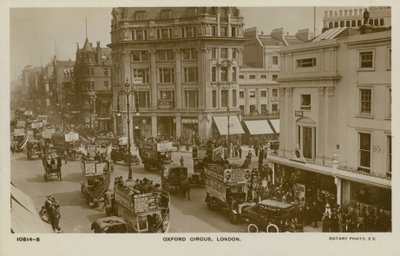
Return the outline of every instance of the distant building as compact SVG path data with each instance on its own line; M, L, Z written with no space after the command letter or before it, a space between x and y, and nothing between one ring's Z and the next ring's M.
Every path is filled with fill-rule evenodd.
M219 135L226 135L228 130L227 115L230 114L230 134L243 133L239 120L239 103L238 71L244 41L243 34L243 20L237 8L231 7L186 7L182 8L113 8L112 15L111 47L113 57L115 89L114 94L114 115L121 114L115 121L115 132L127 134L126 98L118 95L119 88L127 82L133 85L135 92L131 100L131 128L130 133L132 136L134 127L140 127L142 135L178 138L189 141L196 135L203 139ZM135 106L139 107L136 115Z
M358 8L346 8L342 9L325 11L323 19L323 32L327 29L340 27L357 28L364 24L364 19L363 15L365 10L368 10L370 15L368 23L369 24L375 27L391 27L391 7L385 6L378 7Z
M100 131L112 131L112 116L111 112L113 87L111 78L112 74L111 53L111 49L101 47L98 41L96 47L93 47L86 37L83 47L81 49L77 44L76 56L76 60L73 73L74 75L76 103L80 112L81 123L85 124L88 127L97 129Z
M255 27L244 30L244 36L248 39L243 50L243 64L240 69L239 74L239 84L240 88L239 95L239 105L241 112L243 122L247 127L250 134L255 133L260 135L260 129L252 132L253 128L264 128L250 124L253 123L268 127L267 119L279 119L279 75L281 62L280 57L280 50L286 46L299 44L309 40L313 37L308 29L299 30L294 36L286 34L283 28L274 29L271 33L267 35L261 32ZM264 129L265 132L272 132L274 129ZM276 133L280 133L278 129L274 126ZM251 121L259 119L266 122L256 121Z
M391 123L391 31L375 32L373 28L367 33L362 34L350 28L332 28L310 42L287 47L281 50L281 66L279 91L280 103L280 147L276 154L269 154L268 158L277 181L282 177L293 177L297 182L299 190L297 194L299 198L304 197L308 202L322 200L327 196L335 198L337 203L345 207L350 206L359 211L366 209L371 212L380 209L391 211L392 136Z

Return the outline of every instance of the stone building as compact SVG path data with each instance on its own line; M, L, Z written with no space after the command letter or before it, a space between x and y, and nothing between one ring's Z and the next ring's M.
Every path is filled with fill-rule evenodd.
M112 74L111 53L111 49L107 48L102 48L98 40L96 47L93 47L86 37L86 39L82 48L81 49L77 43L76 60L74 68L74 75L76 102L75 103L80 114L80 122L91 128L94 128L100 131L112 131L112 116L111 112L113 88L111 78Z
M335 198L337 203L346 206L351 205L359 210L375 211L379 209L391 211L392 132L391 127L391 31L374 32L374 27L366 30L355 31L350 28L332 28L310 42L281 49L281 66L279 91L280 103L280 147L276 154L269 154L268 159L273 169L275 178L296 176L298 188L298 198L304 197L309 202L319 200L327 195Z
M114 120L114 129L119 133L127 134L126 97L118 96L119 88L127 82L135 89L134 96L130 98L132 107L130 119L132 124L130 132L133 136L133 127L140 127L143 136L160 136L190 140L195 136L205 139L212 136L227 134L228 116L231 135L243 133L238 117L240 113L238 101L239 94L238 75L244 41L243 34L243 20L238 9L231 7L193 7L177 8L113 8L112 15L111 45L114 71L113 81L115 81L113 110L116 117L119 110L122 115Z

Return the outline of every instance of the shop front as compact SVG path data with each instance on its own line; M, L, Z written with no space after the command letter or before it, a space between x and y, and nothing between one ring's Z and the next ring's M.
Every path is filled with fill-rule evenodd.
M198 123L198 119L196 116L193 116L189 117L182 117L181 121L182 125L182 129L181 140L184 142L189 142L189 143L193 141L193 138L197 136L199 127Z
M163 116L159 116L157 119L157 135L164 138L165 139L175 138L176 134L175 135L176 131L175 117Z
M134 116L134 131L138 137L152 137L152 126L151 117L139 116Z
M289 180L295 184L296 188L296 192L295 197L299 200L304 199L306 203L318 202L321 204L329 203L332 204L336 203L337 189L334 177L313 172L293 167L280 164L275 164L274 168L275 172L275 182L281 183L285 180Z

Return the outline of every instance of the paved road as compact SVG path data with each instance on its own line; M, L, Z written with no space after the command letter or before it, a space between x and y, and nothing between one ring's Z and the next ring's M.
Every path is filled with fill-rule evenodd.
M86 205L83 195L80 190L81 173L79 161L69 162L62 167L62 181L55 180L46 182L43 177L43 169L41 160L27 160L25 153L17 153L11 156L11 179L15 186L31 197L38 211L43 204L47 195L52 195L61 203L61 211L62 217L60 221L60 225L65 233L91 233L90 226L95 219L105 216L104 212L91 208ZM246 232L246 223L232 225L222 212L208 210L204 202L205 196L205 192L204 188L193 188L191 191L191 198L190 202L179 195L171 194L171 219L170 232ZM160 183L160 178L158 173L154 171L145 171L141 165L133 168L133 177L141 179L146 177ZM182 154L185 160L185 165L192 169L191 153L173 153L173 159L177 164ZM116 165L114 172L112 174L111 180L113 181L114 177L121 176L127 177L128 171L127 165Z

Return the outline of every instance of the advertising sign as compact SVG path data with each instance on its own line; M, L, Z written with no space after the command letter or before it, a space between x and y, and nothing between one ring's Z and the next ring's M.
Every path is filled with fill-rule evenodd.
M77 133L72 132L68 133L64 135L65 137L65 141L67 142L78 141L79 139L79 134Z
M35 122L31 123L31 125L32 129L37 129L43 127L43 123L41 122Z

